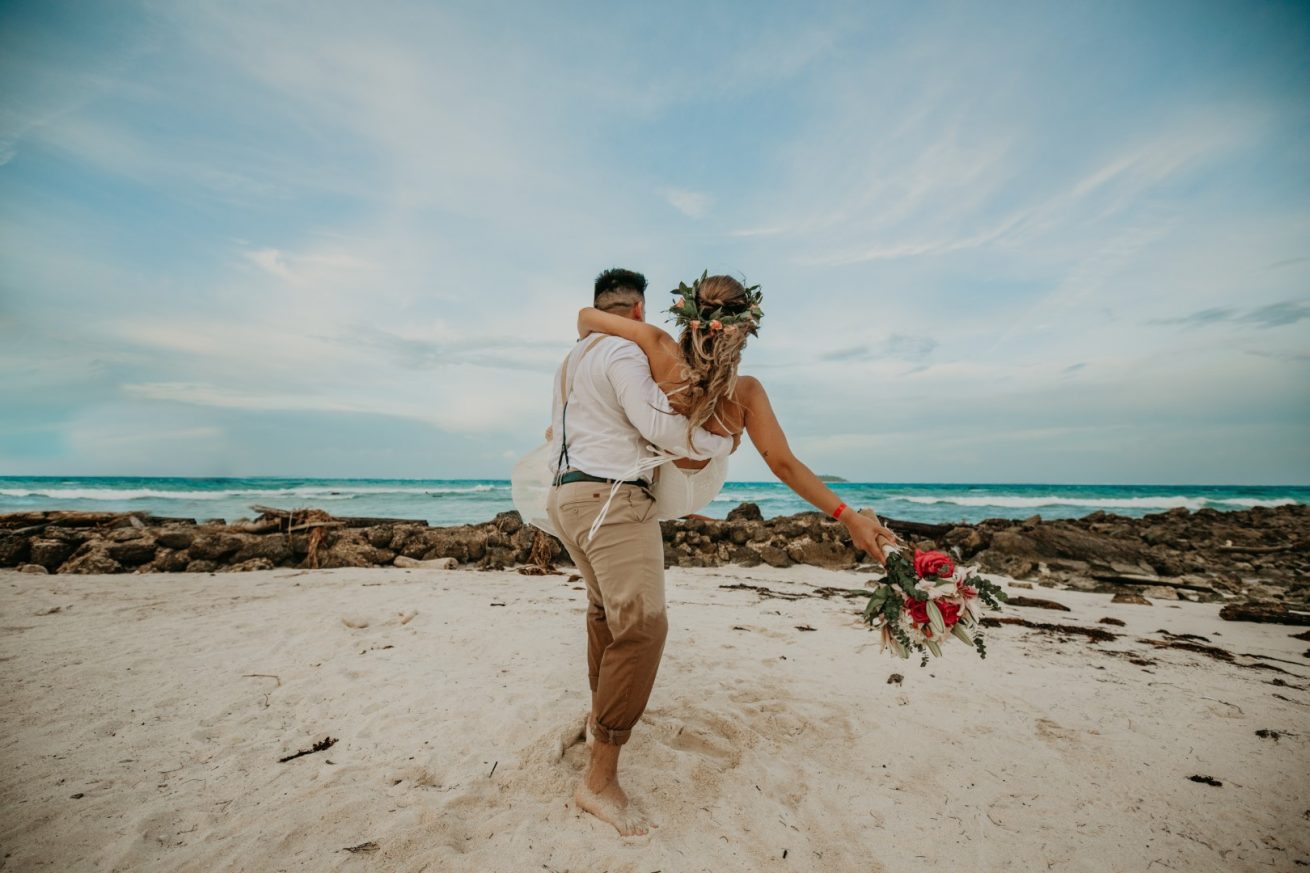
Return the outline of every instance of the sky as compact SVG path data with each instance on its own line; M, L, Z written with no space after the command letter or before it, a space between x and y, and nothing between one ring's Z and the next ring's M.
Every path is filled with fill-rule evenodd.
M0 475L100 475L499 478L542 440L554 371L576 337L574 321L599 270L618 265L646 273L652 321L673 299L666 292L708 268L762 285L765 317L741 367L762 380L797 455L816 471L860 481L1310 484L1310 11L1300 2L840 3L10 2L0 17ZM768 480L767 467L747 444L732 462L733 480Z

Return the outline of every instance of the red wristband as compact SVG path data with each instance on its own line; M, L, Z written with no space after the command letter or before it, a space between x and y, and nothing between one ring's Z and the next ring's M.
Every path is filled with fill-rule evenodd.
M843 502L833 511L832 516L835 519L839 519L844 510L847 509L847 505Z

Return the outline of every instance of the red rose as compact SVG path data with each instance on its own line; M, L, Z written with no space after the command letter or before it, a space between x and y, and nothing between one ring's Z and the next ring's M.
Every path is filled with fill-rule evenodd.
M916 574L921 578L947 577L954 573L955 567L952 559L945 554L937 551L922 552L916 549L914 560L914 567Z
M904 606L916 626L921 626L930 622L927 613L927 601L918 599L911 597L907 597L905 601Z
M960 605L952 600L940 599L935 602L942 615L943 621L946 627L950 628L959 621Z
M904 606L916 626L922 628L930 624L927 608L928 601L907 597ZM959 621L960 605L953 601L945 599L939 599L935 602L942 617L944 625L949 628Z

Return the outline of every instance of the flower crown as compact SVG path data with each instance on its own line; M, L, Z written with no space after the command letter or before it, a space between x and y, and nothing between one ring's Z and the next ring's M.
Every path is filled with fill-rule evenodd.
M729 314L721 307L701 307L698 301L700 289L708 274L707 270L688 287L683 281L672 293L679 296L669 310L678 325L690 327L694 332L706 328L713 334L721 331L731 334L743 328L753 336L757 335L759 322L763 315L761 307L762 295L759 284L745 288L746 307L739 312Z

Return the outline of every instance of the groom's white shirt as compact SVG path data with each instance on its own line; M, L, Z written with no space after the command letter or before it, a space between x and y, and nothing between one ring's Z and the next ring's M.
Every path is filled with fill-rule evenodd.
M648 359L637 344L623 338L606 336L578 360L591 339L578 343L563 366L569 366L572 389L565 421L560 372L555 372L550 469L558 471L564 437L568 439L568 467L602 478L628 478L636 461L653 456L651 444L688 458L707 459L731 453L732 440L697 427L689 444L687 419L673 412L667 398L651 376Z

